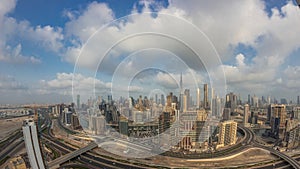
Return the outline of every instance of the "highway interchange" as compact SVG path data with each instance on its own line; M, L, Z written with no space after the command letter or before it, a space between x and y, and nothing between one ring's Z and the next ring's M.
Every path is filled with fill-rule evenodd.
M300 160L300 157L294 158L290 157L287 155L272 148L273 147L268 147L258 142L254 133L251 129L241 126L237 127L244 132L244 138L240 145L236 146L232 146L231 151L226 151L219 153L214 154L215 156L210 155L210 158L220 155L227 155L227 156L240 151L250 146L260 148L268 151L272 154L278 157L283 160L276 163L276 167L275 164L270 164L260 167L264 169L277 167L286 168L300 168L298 161ZM132 163L128 161L122 161L98 155L94 151L90 151L79 156L74 158L70 161L76 161L80 163L66 163L62 166L73 166L80 165L84 164L85 167L92 168L130 168L134 169L141 168L154 168L158 167L163 168L167 168L169 167L155 166L151 166L144 164L140 164L136 162ZM61 152L61 154L66 154L76 150L77 149L67 144L60 141L53 136L50 129L51 127L51 120L47 113L42 113L45 115L46 119L43 126L41 130L47 129L47 133L42 133L41 138L43 140L52 147ZM19 131L1 143L0 152L0 160L2 160L13 151L22 147L24 147L24 142L22 139L22 133L23 132Z

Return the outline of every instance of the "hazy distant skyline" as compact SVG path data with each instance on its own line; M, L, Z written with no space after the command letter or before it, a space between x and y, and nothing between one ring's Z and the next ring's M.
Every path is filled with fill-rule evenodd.
M260 96L268 96L296 101L296 97L300 94L300 11L294 1L278 1L274 0L216 1L193 0L187 1L176 0L162 1L119 1L113 0L93 1L89 0L75 1L68 1L64 0L47 2L35 0L2 0L0 4L0 104L37 103L50 103L71 102L72 84L76 85L74 94L81 93L91 96L95 83L97 92L104 94L109 92L114 84L118 90L149 93L157 89L167 92L178 89L179 76L183 72L185 88L191 88L204 83L209 83L209 75L219 80L223 75L223 68L227 85L227 92L234 92L246 100L248 94ZM192 57L193 53L188 48L184 48L180 41L149 35L129 39L113 48L106 57L101 58L102 54L122 37L138 32L143 32L152 30L166 34L174 35L178 34L179 40L194 42L200 36L188 31L193 25L197 27L207 39L203 38L203 44L211 44L210 48L214 47L222 62L223 67L215 67L215 72L208 74L202 59L198 60ZM203 52L205 62L214 62L213 57L207 53ZM167 15L176 16L178 20L168 20ZM180 18L192 24L179 24ZM113 21L119 18L130 14L134 14L121 20ZM199 45L199 50L204 50L208 47ZM148 71L150 66L156 68L156 71ZM116 78L115 85L112 81L112 74ZM90 38L90 45L84 45ZM81 51L83 56L77 59ZM82 97L83 101L88 97ZM74 75L74 68L77 61Z

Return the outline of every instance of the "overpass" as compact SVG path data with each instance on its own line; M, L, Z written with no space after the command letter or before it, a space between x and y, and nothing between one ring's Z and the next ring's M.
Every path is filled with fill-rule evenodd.
M254 132L251 129L241 126L238 127L243 130L245 133L245 135L249 135L250 136L248 141L246 142L251 143L252 143L253 146L259 148L269 151L272 154L277 156L290 164L293 168L298 169L300 169L300 165L296 160L289 156L279 151L273 149L273 148L262 145L257 142L256 139Z
M48 168L51 169L59 168L60 165L65 162L72 159L73 158L74 158L88 151L97 147L99 146L94 142L91 142L90 144L85 147L81 148L67 154L52 161L48 163Z

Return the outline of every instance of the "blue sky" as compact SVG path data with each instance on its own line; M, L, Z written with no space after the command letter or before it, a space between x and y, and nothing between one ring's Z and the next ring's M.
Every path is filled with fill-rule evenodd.
M38 0L3 0L0 4L0 77L0 104L37 103L51 103L68 102L72 100L72 90L74 95L82 94L84 99L93 94L95 85L97 94L106 95L113 89L119 89L113 93L150 95L155 90L165 94L171 91L179 91L178 84L181 71L184 76L185 88L193 88L197 85L201 87L203 83L214 84L217 90L219 82L208 80L215 79L222 79L226 81L228 91L239 92L244 99L248 93L259 96L284 97L290 100L295 100L296 96L300 94L300 56L300 11L293 1L262 0L254 0L222 2L200 1L195 0L185 1L176 0L164 1L137 1L130 0L126 1L110 0L99 1L85 0L56 0L52 1ZM126 36L130 37L110 50L107 56L102 58L103 54L114 44ZM161 36L147 35L144 32L154 32L168 35L170 39L165 39ZM192 48L198 51L200 59L190 53ZM185 46L173 40L177 38L189 46ZM133 74L142 74L148 72L144 79ZM158 70L152 72L145 69L151 66ZM118 77L117 84L113 84L112 77ZM141 37L131 36L135 33L143 33ZM222 65L216 62L219 58ZM214 49L218 54L212 54ZM149 15L154 11L156 15ZM219 95L224 94L216 90ZM123 20L117 20L123 16ZM174 39L170 40L171 34ZM139 55L144 52L143 56Z

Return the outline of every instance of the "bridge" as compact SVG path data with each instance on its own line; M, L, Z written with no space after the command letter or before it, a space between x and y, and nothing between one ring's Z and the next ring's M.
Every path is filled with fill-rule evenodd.
M245 135L249 135L249 138L247 142L248 144L251 143L252 143L253 146L259 148L269 151L271 154L275 155L289 163L292 167L296 169L300 169L300 165L296 160L289 156L279 151L273 149L273 148L262 145L258 142L257 143L256 138L254 132L250 129L245 127L239 126L239 128L243 130L245 133Z
M71 159L76 157L88 151L97 147L99 146L94 142L91 142L90 144L85 147L81 148L67 154L52 161L48 163L48 165L49 169L53 169L61 167L60 166L60 165L69 160L71 160Z

